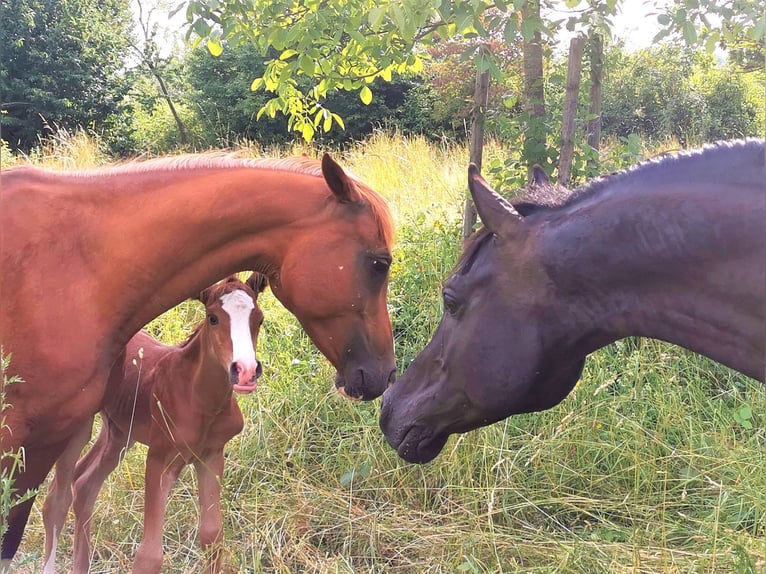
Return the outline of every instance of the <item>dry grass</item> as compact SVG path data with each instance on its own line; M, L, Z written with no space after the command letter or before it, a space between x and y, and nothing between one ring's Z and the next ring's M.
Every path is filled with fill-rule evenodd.
M496 572L555 573L766 573L766 400L763 386L698 356L658 342L627 340L593 354L575 391L559 406L547 412L516 417L478 431L452 438L439 459L425 466L407 465L387 446L377 426L378 404L351 404L332 391L332 371L287 312L267 293L262 300L266 316L260 351L266 371L259 393L239 399L247 420L246 430L229 445L224 492L226 543L231 571L254 573L473 573ZM459 148L381 134L345 153L341 162L390 199L400 231L390 298L401 366L426 342L438 314L438 286L457 255L459 213L465 187L466 152ZM127 571L141 535L143 449L135 448L105 486L94 518L95 572ZM165 573L199 572L202 558L195 542L197 514L193 472L185 472L167 510ZM186 303L151 324L156 335L167 341L180 341L199 317L195 304ZM18 560L20 571L37 572L41 569L42 526L37 503ZM59 562L62 572L69 563L71 531L62 536Z

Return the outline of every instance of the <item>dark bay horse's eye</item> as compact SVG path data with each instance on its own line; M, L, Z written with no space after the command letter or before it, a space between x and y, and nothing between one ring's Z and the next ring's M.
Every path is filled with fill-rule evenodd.
M217 316L213 314L209 314L211 315L208 315L208 321L210 325L214 326L218 324L219 320Z
M443 295L443 302L444 310L449 314L453 316L456 315L459 310L460 306L459 301L452 295L444 290Z

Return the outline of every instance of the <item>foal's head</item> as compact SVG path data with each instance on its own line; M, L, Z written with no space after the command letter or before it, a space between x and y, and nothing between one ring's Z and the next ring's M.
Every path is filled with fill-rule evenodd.
M254 273L243 283L234 275L200 292L199 300L206 306L206 319L199 332L204 347L210 352L214 353L218 361L229 374L229 379L235 391L246 393L256 389L256 383L262 372L262 367L256 356L257 340L260 327L263 321L263 314L257 304L257 296L266 286L266 277L259 273Z

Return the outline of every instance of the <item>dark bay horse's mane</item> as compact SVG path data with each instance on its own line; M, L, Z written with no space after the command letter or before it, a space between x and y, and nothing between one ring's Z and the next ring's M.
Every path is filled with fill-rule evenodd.
M702 182L723 177L736 178L748 170L753 171L752 154L759 152L763 156L764 141L752 138L732 141L724 141L706 145L700 149L680 152L676 154L666 153L642 162L628 169L599 177L569 192L564 188L556 185L542 186L521 198L511 202L523 216L542 210L569 207L594 196L604 190L622 186L627 187L639 180L642 187L650 186L654 182L666 183L676 181L691 182ZM679 163L683 163L683 170L679 169ZM758 177L754 172L750 177Z
M555 184L533 186L521 197L510 201L522 217L536 213L566 208L593 197L605 190L622 186L626 187L638 180L642 186L649 186L654 182L660 181L664 183L679 180L686 182L708 181L723 174L733 179L745 173L745 177L763 177L764 157L764 141L757 138L714 143L697 150L680 152L676 154L665 154L647 160L625 170L601 176L571 191ZM482 247L493 234L483 227L466 239L461 256L453 271L463 275L469 271ZM761 153L760 174L747 172L753 171L752 153ZM683 162L683 171L678 169L679 162Z

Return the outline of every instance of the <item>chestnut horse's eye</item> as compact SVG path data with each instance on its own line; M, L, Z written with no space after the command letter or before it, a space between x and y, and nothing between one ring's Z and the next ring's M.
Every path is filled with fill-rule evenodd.
M218 324L219 320L217 316L213 314L209 314L211 315L208 315L208 321L210 325L214 326Z
M376 257L372 259L372 264L373 268L377 273L384 274L388 271L391 263L390 261L385 259Z

